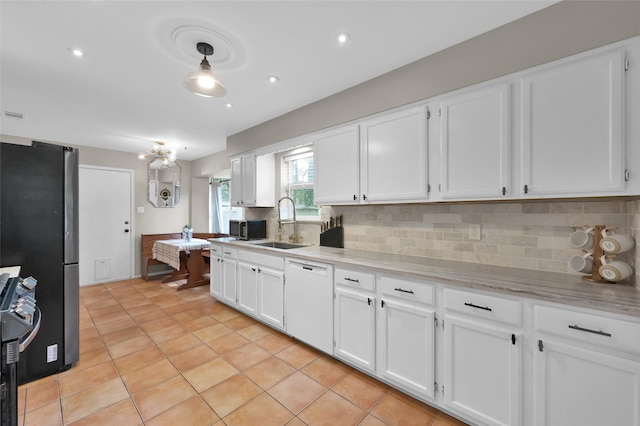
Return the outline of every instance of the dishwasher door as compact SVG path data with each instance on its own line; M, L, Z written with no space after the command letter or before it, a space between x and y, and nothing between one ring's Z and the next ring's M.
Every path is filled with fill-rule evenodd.
M329 354L333 354L333 266L294 259L287 259L285 269L285 289L286 327L287 333L296 338Z

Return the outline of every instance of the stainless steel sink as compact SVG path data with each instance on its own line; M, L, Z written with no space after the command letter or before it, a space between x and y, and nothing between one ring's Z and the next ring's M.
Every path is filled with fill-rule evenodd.
M308 245L301 244L297 244L275 241L269 241L271 242L257 243L253 243L253 245L272 248L283 249L287 250L288 249L292 249L305 247Z

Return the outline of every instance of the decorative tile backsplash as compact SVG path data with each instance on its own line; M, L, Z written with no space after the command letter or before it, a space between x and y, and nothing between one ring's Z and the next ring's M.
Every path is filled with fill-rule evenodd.
M582 252L571 248L568 238L573 231L585 225L603 225L620 227L618 232L632 235L637 241L640 237L640 201L610 201L538 202L519 203L412 204L398 205L336 206L323 208L323 221L331 216L344 215L345 247L355 249L521 268L568 273L573 273L567 266L568 258ZM319 245L319 224L301 224L298 229L305 242ZM261 218L269 219L269 238L276 238L277 215L275 209L261 212ZM480 225L481 240L473 240L469 238L470 225ZM640 255L637 250L622 257L630 263L640 264ZM292 231L285 229L285 239Z

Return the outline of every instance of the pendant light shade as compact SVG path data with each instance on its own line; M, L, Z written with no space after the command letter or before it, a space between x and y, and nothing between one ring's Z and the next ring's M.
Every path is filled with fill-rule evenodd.
M199 53L203 54L204 58L200 64L199 69L187 75L184 80L183 84L186 89L195 94L206 97L222 97L226 95L227 91L223 83L212 73L210 64L207 59L207 55L212 55L214 51L213 47L207 43L199 42L196 47Z

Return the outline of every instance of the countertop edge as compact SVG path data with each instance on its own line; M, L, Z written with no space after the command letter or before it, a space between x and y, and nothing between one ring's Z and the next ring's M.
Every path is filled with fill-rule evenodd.
M300 248L285 250L258 246L254 243L266 241L241 241L228 238L209 239L211 243L226 244L237 248L253 250L267 254L274 254L353 268L366 268L372 272L399 275L410 279L431 281L446 285L492 292L507 295L523 297L539 301L556 303L640 318L640 290L627 283L611 284L590 283L582 280L580 275L576 275L478 264L454 261L349 249L341 249L311 245Z

